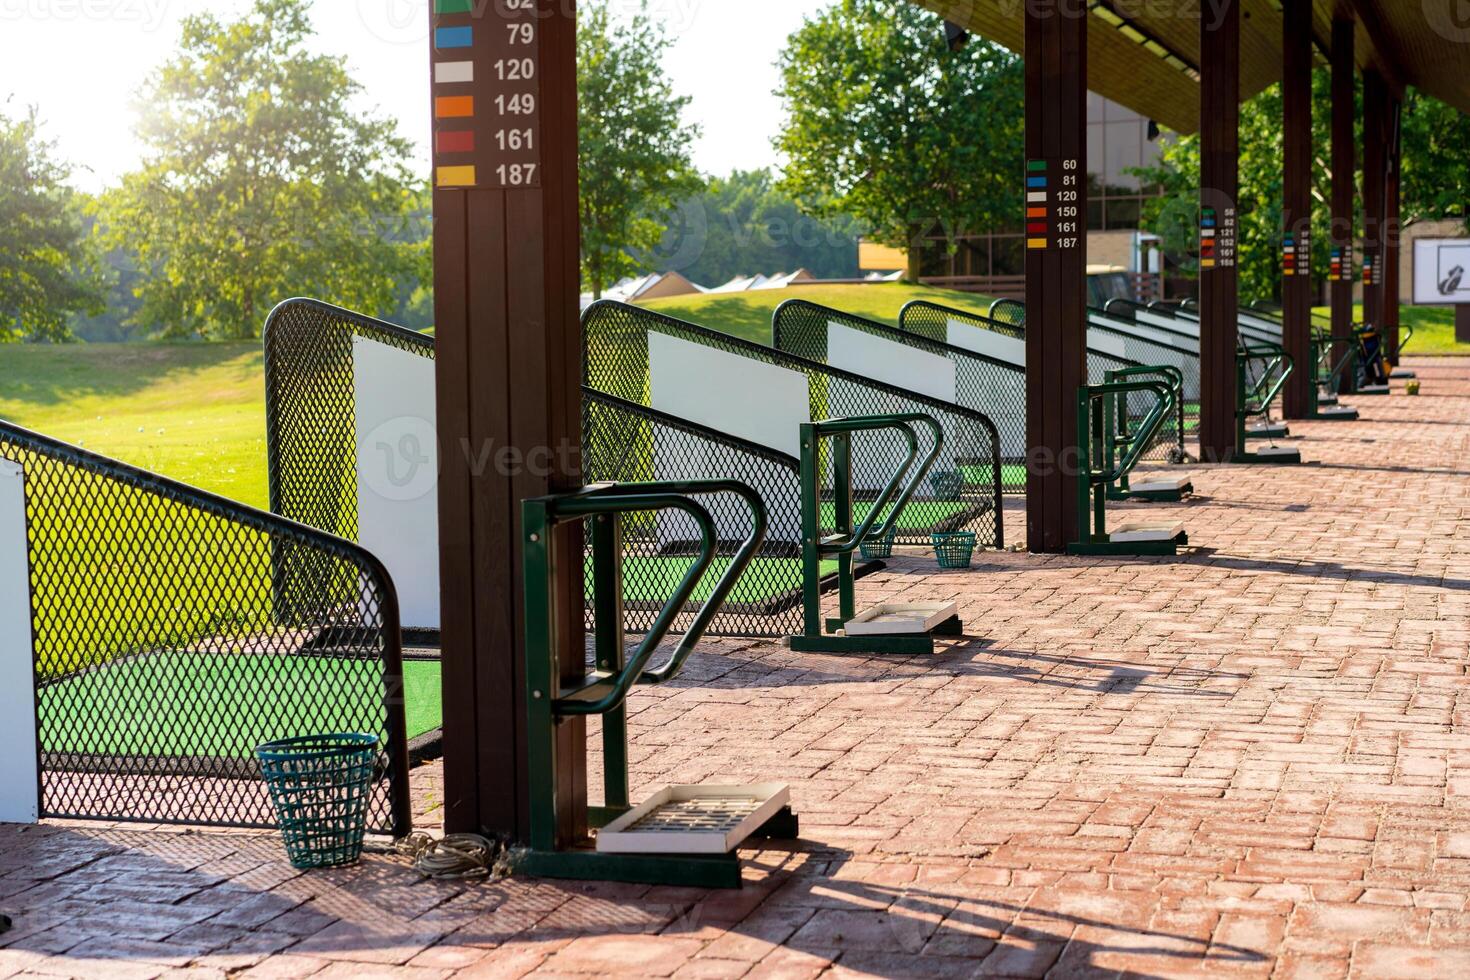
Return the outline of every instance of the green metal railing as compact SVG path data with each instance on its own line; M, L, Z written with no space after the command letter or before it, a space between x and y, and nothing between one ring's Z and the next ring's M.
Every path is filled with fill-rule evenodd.
M1127 380L1080 387L1078 394L1079 475L1077 491L1079 524L1087 544L1107 541L1106 504L1108 490L1135 467L1165 419L1176 410L1175 387L1171 381L1151 380ZM1153 394L1156 400L1127 441L1119 446L1112 426L1112 419L1117 401L1139 393Z
M579 492L525 500L522 505L525 573L527 746L529 751L531 847L548 854L558 850L557 825L555 725L564 718L602 716L606 798L600 813L602 821L629 808L625 701L633 686L665 683L675 677L764 540L768 519L760 496L748 486L733 480L693 480L593 486ZM623 515L679 509L697 524L700 538L698 554L630 657L625 650L621 580ZM563 686L558 644L558 595L577 595L582 568L561 569L554 560L553 537L558 527L591 520L595 669L567 688ZM717 555L718 535L714 517L693 495L734 494L750 509L751 529L663 666L649 669L649 662L690 600ZM580 648L566 654L582 657Z
M1237 390L1236 405L1237 450L1243 452L1246 444L1248 420L1252 418L1266 415L1295 369L1294 360L1280 344L1261 342L1240 345L1237 350L1236 363ZM1254 364L1261 364L1259 371L1253 372L1250 367Z
M1143 413L1143 421L1134 426L1133 421L1140 414L1133 410L1134 397L1127 393L1119 393L1104 404L1104 426L1106 431L1114 434L1106 440L1106 463L1109 468L1113 467L1118 453L1141 455L1149 447L1135 448L1148 418L1149 409ZM1114 384L1142 379L1160 381L1169 387L1173 403L1171 414L1177 417L1182 430L1184 416L1183 375L1179 369L1169 365L1155 365L1132 367L1108 372L1104 384ZM1129 473L1125 470L1109 485L1108 492L1114 499L1126 499L1130 496ZM1147 394L1135 392L1131 395Z
M804 623L806 636L822 635L819 582L822 558L831 557L838 562L838 588L841 623L856 615L852 568L853 554L866 538L884 538L891 533L902 510L938 458L944 436L936 419L922 413L899 413L803 423L801 427L801 478L802 484ZM853 527L852 456L851 440L854 433L890 430L900 433L906 445L905 458L880 493L859 526ZM831 440L831 461L834 526L832 535L821 534L821 448L824 440ZM933 439L921 465L914 467L920 453L915 423L928 427ZM881 519L883 523L876 529L872 526Z

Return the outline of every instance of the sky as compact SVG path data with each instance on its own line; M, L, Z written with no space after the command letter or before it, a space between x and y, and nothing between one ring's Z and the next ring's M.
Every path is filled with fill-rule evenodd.
M0 110L14 116L35 105L59 154L78 168L72 183L91 192L109 185L139 162L141 149L132 136L136 95L153 68L172 56L181 18L207 10L224 20L248 10L250 0L0 0ZM694 97L685 120L702 123L703 134L694 147L695 166L709 173L780 165L771 143L781 119L774 62L787 36L810 14L825 6L825 0L647 0L649 13L666 25L675 43L664 64L676 91ZM351 74L365 89L361 106L397 118L402 134L416 143L420 165L428 173L429 104L426 0L314 0L317 50L346 57ZM640 0L611 0L616 14L630 17Z

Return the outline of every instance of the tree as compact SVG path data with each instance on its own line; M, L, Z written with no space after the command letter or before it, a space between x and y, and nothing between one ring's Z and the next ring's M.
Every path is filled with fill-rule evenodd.
M144 114L137 131L147 148L142 169L127 176L102 202L106 241L126 247L139 267L137 323L163 336L252 337L273 304L292 295L313 294L371 313L387 312L417 267L410 236L418 189L409 169L410 144L396 135L395 123L350 105L360 89L337 58L310 53L309 0L257 0L243 19L227 24L205 13L183 19L179 55L154 73L141 96Z
M660 62L673 41L644 11L614 26L606 0L593 0L578 9L578 66L580 174L580 219L582 238L582 277L595 297L619 278L637 271L636 254L656 248L667 227L665 217L679 199L699 189L699 182L688 153L699 127L682 125L679 118L690 99L675 95Z
M70 340L70 323L74 315L97 312L101 303L101 284L95 257L89 244L83 213L83 198L68 186L70 167L55 158L53 144L41 138L34 109L14 120L0 113L0 227L5 230L0 236L0 342L22 339Z
M858 227L846 215L825 219L809 216L801 204L779 189L768 169L749 171L734 171L726 178L711 178L703 190L680 203L676 218L654 255L644 257L643 265L675 270L702 284L716 285L741 275L768 274L805 268L821 279L857 276Z
M994 44L977 38L957 53L948 50L940 18L899 0L840 0L795 31L777 62L783 80L779 90L788 119L776 145L789 159L783 187L800 200L820 202L825 214L850 214L872 229L874 239L902 248L937 230L952 255L960 236L1016 222L1017 181L1024 155L1024 79L1020 59Z
M1240 187L1238 217L1238 267L1240 296L1247 298L1279 298L1282 224L1282 103L1279 83L1242 104L1240 120ZM1470 184L1463 162L1470 157L1470 120L1437 100L1411 90L1404 106L1402 216L1404 223L1422 218L1465 217ZM1173 138L1165 146L1159 166L1134 171L1142 180L1162 186L1165 195L1146 204L1143 225L1161 236L1167 256L1185 273L1197 273L1195 262L1200 169L1198 135ZM1313 76L1313 145L1316 149L1312 172L1313 282L1320 287L1329 269L1331 221L1330 122L1330 75L1319 69ZM1361 110L1354 145L1362 146ZM1358 235L1363 229L1361 211L1354 218ZM1361 190L1363 176L1359 169L1355 185Z
M1401 215L1404 223L1422 219L1461 218L1470 231L1470 175L1466 169L1466 161L1470 159L1470 116L1436 99L1410 88L1406 94L1403 118L1402 149L1402 198Z

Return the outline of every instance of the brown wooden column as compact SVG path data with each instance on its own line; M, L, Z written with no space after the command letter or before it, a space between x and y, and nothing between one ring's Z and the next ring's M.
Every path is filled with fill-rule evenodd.
M1388 95L1383 78L1375 71L1369 70L1364 73L1363 88L1363 186L1362 193L1364 217L1363 240L1363 322L1381 326L1383 257L1381 247L1383 225L1386 157L1384 142Z
M520 500L578 484L580 439L575 18L569 4L546 0L513 10L469 0L435 0L430 44L434 118L434 231L437 415L440 439L439 532L441 550L445 798L447 831L493 831L524 839L528 829L521 562ZM582 832L570 816L585 797L584 729L579 720L559 727L564 837ZM574 602L562 628L581 672L581 623ZM565 567L580 567L580 542L563 541Z
M1201 17L1200 112L1201 150L1201 267L1200 271L1201 359L1201 458L1208 462L1229 461L1235 450L1235 361L1238 307L1237 234L1240 9L1238 0L1222 0L1213 17Z
M1085 381L1086 283L1086 12L1084 6L1025 4L1026 166L1024 179L1027 202L1026 298L1027 312L1027 428L1028 450L1027 501L1028 547L1033 552L1061 552L1079 537L1077 487L1077 395Z
M1332 26L1331 47L1331 122L1332 218L1331 263L1328 274L1331 306L1331 328L1333 337L1349 338L1352 329L1356 265L1355 261L1356 159L1356 102L1354 53L1355 23L1347 19L1335 19ZM1347 339L1333 342L1331 358L1334 365L1349 353L1352 344ZM1348 391L1348 379L1344 377L1341 384L1342 391Z
M1310 362L1312 284L1311 265L1312 99L1312 0L1284 0L1283 25L1283 220L1281 261L1284 347L1297 366L1283 390L1283 414L1288 420L1307 417L1313 380Z
M1400 259L1401 149L1401 100L1391 96L1387 103L1385 120L1387 132L1385 163L1382 240L1383 269L1382 308L1381 315L1385 356L1389 364L1398 364L1401 291Z

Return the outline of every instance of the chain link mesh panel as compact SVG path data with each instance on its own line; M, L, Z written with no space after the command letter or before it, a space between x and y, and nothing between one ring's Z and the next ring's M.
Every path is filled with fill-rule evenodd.
M914 301L906 305L900 313L900 330L935 341L938 336L947 336L951 323L990 331L1021 341L1025 340L1025 305L1016 300L998 300L990 306L992 314L999 313L999 317L982 315L925 301ZM1137 357L1125 346L1125 357L1089 346L1086 352L1087 384L1105 384L1109 372L1142 365L1169 364L1170 360L1147 360ZM1155 460L1178 460L1184 453L1185 420L1182 412L1176 412L1176 424L1162 426L1142 458ZM1130 416L1135 422L1141 420L1152 407L1152 399L1145 394L1127 396Z
M802 627L802 591L800 489L799 460L788 455L586 387L583 391L584 473L588 483L697 479L736 479L757 491L768 511L768 528L765 542L706 631L715 636L782 636L800 634ZM699 551L699 533L690 517L680 511L629 513L622 517L624 618L627 628L645 633ZM733 494L706 494L699 499L713 517L718 534L718 557L694 594L694 603L703 602L729 560L752 529L748 507ZM686 628L698 607L692 603L675 627Z
M973 531L982 547L1004 545L1000 499L1001 467L998 432L988 417L976 411L907 391L658 313L605 300L592 305L583 315L585 353L584 380L590 389L641 406L650 406L650 335L660 334L805 376L811 419L908 412L924 412L938 420L946 440L933 471L899 518L896 541L900 544L930 546L935 531ZM861 519L863 496L873 499L905 455L901 435L890 430L861 434L853 439L854 485ZM740 405L720 406L731 412L741 412ZM751 391L751 399L760 399L761 392Z
M0 456L23 467L44 815L56 817L253 827L276 825L253 751L263 741L339 731L377 734L381 747L371 794L369 822L373 829L403 835L410 827L401 648L396 594L386 572L374 557L347 541L0 422Z
M1025 369L995 358L944 343L945 329L941 324L936 337L909 334L894 327L803 300L790 300L778 307L773 316L773 342L780 350L823 364L830 363L829 334L834 324L948 359L955 367L955 395L959 409L982 414L996 426L1002 467L1001 487L1004 494L1024 494L1026 465L1025 414Z
M357 453L353 346L355 338L368 339L433 360L435 348L433 337L311 299L290 299L277 306L268 317L263 333L270 507L274 513L352 541L358 540Z

